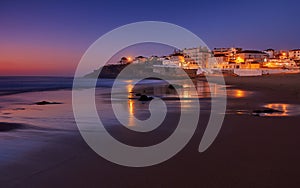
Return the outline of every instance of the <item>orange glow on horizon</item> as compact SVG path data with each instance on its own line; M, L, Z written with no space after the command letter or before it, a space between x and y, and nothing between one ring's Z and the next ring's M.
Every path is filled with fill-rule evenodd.
M33 75L40 76L44 75L63 76L73 76L77 65L80 59L81 55L80 53L76 53L61 49L57 48L50 48L34 46L29 46L8 44L7 46L4 45L0 46L1 55L0 56L0 76L26 76Z

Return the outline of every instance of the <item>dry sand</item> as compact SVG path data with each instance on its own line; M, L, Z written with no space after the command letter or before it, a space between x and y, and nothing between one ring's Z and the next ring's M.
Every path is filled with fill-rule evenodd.
M300 136L300 116L288 117L257 117L246 114L241 115L233 114L227 114L223 126L217 138L211 147L202 154L197 151L207 120L209 116L203 113L196 133L188 145L176 156L161 164L145 168L129 168L116 165L105 160L93 152L85 143L77 132L65 134L59 133L40 135L38 139L31 139L41 145L24 154L18 156L8 165L1 165L0 178L0 187L239 187L298 187L300 183L300 154L299 150ZM258 108L262 104L271 102L294 103L299 104L300 80L300 74L295 75L282 75L244 78L238 77L226 77L226 83L242 89L253 91L256 93L242 99L229 99L228 105L234 109L246 108L250 110ZM155 137L162 135L170 130L162 128ZM117 130L111 130L114 134L122 136L123 133ZM133 138L126 138L131 141L140 141ZM172 112L174 117L179 114Z

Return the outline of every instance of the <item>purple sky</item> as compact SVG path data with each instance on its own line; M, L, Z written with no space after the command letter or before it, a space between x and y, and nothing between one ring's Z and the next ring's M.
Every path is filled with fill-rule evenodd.
M199 36L210 48L219 47L242 47L246 49L264 49L268 48L283 49L289 49L300 48L299 1L295 0L257 1L241 1L233 0L223 1L219 0L213 1L158 1L154 0L148 1L108 1L104 0L98 1L29 1L4 1L0 1L0 75L65 75L72 76L77 65L82 55L92 43L102 35L117 27L133 22L150 20L170 22L186 28ZM153 47L154 51L148 54L159 52L158 48Z

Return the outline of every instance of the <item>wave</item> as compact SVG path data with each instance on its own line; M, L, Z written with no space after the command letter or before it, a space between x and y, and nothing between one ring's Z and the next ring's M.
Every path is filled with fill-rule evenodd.
M0 76L0 96L16 94L28 92L50 91L57 90L65 90L72 89L73 85L73 77L58 77L36 76ZM122 82L115 83L114 79L99 79L97 82L96 87L105 87L112 88L113 84L117 85L121 85L128 84L128 80L120 81ZM88 88L92 87L90 84L93 79L85 78L80 78L80 86L83 88ZM141 84L151 84L155 83L162 82L162 80L144 80L138 83Z

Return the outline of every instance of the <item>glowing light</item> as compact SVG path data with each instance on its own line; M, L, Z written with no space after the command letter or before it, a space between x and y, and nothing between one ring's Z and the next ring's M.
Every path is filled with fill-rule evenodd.
M178 56L179 61L182 63L186 62L185 61L185 58L182 56Z
M236 60L237 63L245 62L243 61L245 60L240 57L237 57Z
M267 108L278 110L282 112L280 113L276 113L268 114L268 116L287 116L289 115L289 111L288 108L290 108L289 104L283 104L277 103L279 104L268 104L264 106Z
M235 97L240 98L245 97L245 92L242 90L236 90L235 93Z

